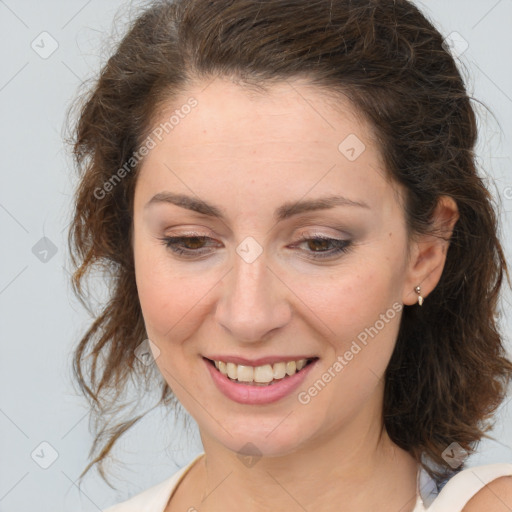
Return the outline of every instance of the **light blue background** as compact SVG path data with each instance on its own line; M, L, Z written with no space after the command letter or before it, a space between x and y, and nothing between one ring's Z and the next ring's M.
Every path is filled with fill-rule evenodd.
M109 44L122 33L126 9L119 12L116 34L112 24L123 2L112 0L66 1L0 0L1 68L0 76L1 146L0 224L3 242L0 257L1 356L0 369L0 512L98 511L168 477L202 449L194 426L190 427L190 436L163 411L154 411L120 442L114 454L121 463L112 467L117 492L105 485L94 470L89 473L80 490L75 483L86 462L91 440L85 403L71 385L71 350L91 321L70 291L65 232L70 219L71 195L75 181L71 159L62 142L64 116L82 81L93 76L109 55ZM469 45L459 59L467 69L469 90L491 108L495 118L479 107L481 131L478 154L482 165L494 179L492 189L503 205L503 228L507 257L511 263L512 183L511 166L512 144L512 30L512 2L508 0L425 0L422 5L445 35L458 32ZM481 452L469 460L472 465L512 459L511 399L502 408L493 434L498 441L481 443ZM30 457L42 441L50 444L59 457L45 470ZM31 250L44 235L54 243L57 253L44 264ZM503 303L503 324L509 339L512 325L509 291ZM51 37L59 44L55 52L45 59L30 47L44 37L46 42L39 52L51 50ZM51 449L43 446L44 458L50 463ZM52 36L38 36L45 30Z

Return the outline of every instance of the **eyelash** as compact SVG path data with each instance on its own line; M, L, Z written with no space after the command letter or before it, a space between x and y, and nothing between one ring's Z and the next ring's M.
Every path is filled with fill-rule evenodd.
M336 246L335 250L315 252L316 251L311 252L312 258L317 260L331 258L342 253L348 253L352 246L352 242L349 240L342 240L319 235L317 236L307 238L303 238L293 245L300 245L301 243L313 241L320 241L332 243ZM211 240L211 237L195 235L197 236L160 237L161 243L174 253L185 258L193 258L197 256L201 256L207 252L200 249L184 249L180 247L180 241L185 241L193 239L200 240Z

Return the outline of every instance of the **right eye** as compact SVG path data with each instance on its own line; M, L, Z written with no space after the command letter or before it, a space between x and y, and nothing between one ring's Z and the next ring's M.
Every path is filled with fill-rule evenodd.
M209 240L213 240L212 238L205 236L168 236L159 238L166 247L176 254L183 257L193 257L200 256L210 251L200 250L204 248L204 243Z

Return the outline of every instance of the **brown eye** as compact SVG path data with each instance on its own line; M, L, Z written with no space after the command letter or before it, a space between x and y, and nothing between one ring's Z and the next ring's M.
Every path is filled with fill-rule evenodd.
M312 239L307 240L308 246L309 247L315 250L318 249L322 252L324 252L321 250L325 250L328 249L330 244L328 239L314 238Z
M205 237L182 237L181 240L184 240L189 249L195 250L201 248L201 247L204 242Z
M305 238L295 245L307 244L308 249L306 252L312 253L312 258L317 259L334 257L339 254L348 252L352 244L351 240L343 240L320 236L314 236L316 237ZM334 247L331 249L328 247Z
M200 256L210 251L206 250L202 250L207 246L207 242L214 239L206 236L170 236L159 238L166 247L174 253L184 257L191 257Z

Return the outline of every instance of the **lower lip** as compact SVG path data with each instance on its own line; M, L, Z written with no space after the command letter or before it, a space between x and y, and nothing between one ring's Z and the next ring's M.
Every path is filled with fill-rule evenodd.
M219 371L206 359L204 359L206 365L214 382L218 388L225 396L234 401L243 404L253 405L273 403L289 395L301 385L317 361L316 360L305 366L302 370L291 376L286 377L275 383L264 386L246 384L233 382Z

